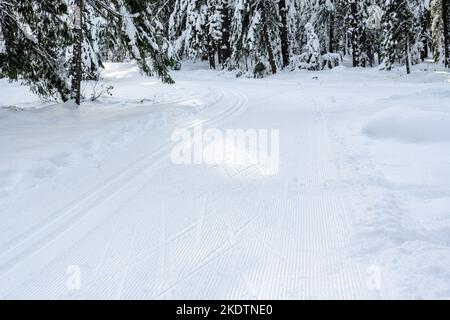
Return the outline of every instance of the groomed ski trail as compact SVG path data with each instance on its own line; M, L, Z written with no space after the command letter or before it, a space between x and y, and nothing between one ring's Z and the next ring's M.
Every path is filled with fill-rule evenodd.
M140 160L130 165L127 170L116 173L106 180L100 183L48 217L45 221L34 227L0 247L0 287L5 291L23 282L27 277L48 264L54 257L82 239L85 235L100 224L107 218L111 218L110 214L118 215L119 209L112 213L107 209L101 208L104 204L119 208L133 197L149 183L153 174L162 160L170 157L170 151L174 144L169 139ZM245 107L246 97L236 90L219 90L219 97L209 106L204 116L206 120L200 120L205 128L216 125L236 115ZM158 107L183 102L180 98L179 100L160 104ZM199 119L185 126L186 129L192 128L199 123ZM184 101L192 99L189 97Z

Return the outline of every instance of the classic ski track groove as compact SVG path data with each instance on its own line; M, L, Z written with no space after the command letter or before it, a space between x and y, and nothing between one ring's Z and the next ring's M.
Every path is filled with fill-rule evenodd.
M32 234L26 234L19 245L9 249L10 260L5 260L0 278L0 287L8 286L7 276L29 272L26 268L40 269L34 263L44 250L60 253L86 237L83 232L93 232L105 218L117 217L108 228L114 230L120 224L122 233L131 240L124 243L115 239L113 234L107 237L93 270L93 276L86 283L87 293L101 289L102 297L131 298L135 296L144 280L137 282L133 275L147 265L150 269L144 279L148 286L145 293L146 298L212 298L293 299L366 298L372 296L365 286L364 275L360 267L351 257L353 226L353 210L348 188L338 189L332 183L343 179L337 162L342 151L336 144L333 119L328 119L314 98L308 105L309 111L291 160L298 161L294 174L298 175L299 189L293 194L289 194L289 185L264 199L261 176L252 176L254 167L223 169L236 183L228 192L239 192L239 177L249 179L258 189L255 204L245 202L231 203L222 209L229 213L225 215L216 209L220 194L208 193L199 218L170 234L163 216L160 239L156 244L144 249L142 240L139 236L141 213L131 210L132 217L121 215L127 202L132 203L151 183L149 178L170 150L170 143L137 162L119 180L111 179L101 192L80 200L81 206L74 205L65 212L66 219L49 222L50 226L41 226ZM204 123L210 125L230 118L245 105L245 99L239 92L223 92L231 96L235 102L231 107ZM113 209L104 214L102 205L106 200ZM201 238L196 250L192 251L196 236ZM155 258L164 264L158 267L155 275ZM218 274L228 274L228 284ZM51 255L44 252L44 261L49 261ZM124 188L128 193L116 198ZM8 255L1 253L0 262ZM48 235L45 231L49 229L53 232ZM101 274L108 276L97 278Z
M83 193L64 207L57 210L38 225L31 228L19 236L16 237L4 244L0 246L0 262L3 255L9 251L14 249L29 238L42 229L53 223L57 220L64 218L65 215L60 215L60 213L69 211L80 204L80 201L85 201L89 198L92 197L101 192L112 183L126 175L143 162L147 161L156 154L166 150L171 145L170 141L166 141L150 154L139 160L126 170L112 176L99 183L89 190ZM221 101L223 94L223 92L218 99L211 104L214 105ZM190 128L191 124L186 127Z
M108 179L99 184L47 218L45 221L5 244L0 249L0 287L5 289L9 281L8 274L51 244L66 231L73 228L84 219L88 216L93 215L92 211L115 196L131 184L137 177L142 176L143 172L151 170L164 158L170 155L170 151L172 144L169 140L150 154L134 163L131 167L115 176ZM217 124L230 118L242 110L245 106L246 102L246 98L243 94L235 90L227 89L221 91L219 98L210 104L213 106L220 106L225 94L233 96L235 100L229 107L203 122L203 126L209 126ZM194 121L186 127L191 128L197 123Z
M208 232L203 238L203 248L190 258L194 265L180 267L177 279L171 283L166 281L166 287L153 297L160 298L184 295L174 290L188 288L198 283L192 279L202 273L205 284L198 292L184 292L195 298L203 298L218 294L239 298L246 296L261 299L310 298L323 299L334 298L347 299L354 298L363 299L369 297L362 272L351 258L352 212L351 204L347 194L323 186L330 180L340 179L340 169L336 166L326 164L334 158L332 140L329 133L329 123L315 102L310 106L316 111L312 113L313 121L305 129L302 143L305 156L300 157L299 169L312 168L301 175L306 186L302 192L285 202L275 201L268 210L274 214L269 216L262 214L254 216L234 228L234 241L230 242L227 238L223 239L220 234ZM213 290L220 278L204 278L208 275L221 273L233 264L234 254L238 250L250 253L255 252L266 252L256 261L242 263L254 271L249 278L242 270L236 279L242 280L228 285L228 291L217 292ZM182 241L172 252L172 256L179 257L189 250L188 241ZM273 228L268 232L258 233L257 221L267 220ZM236 224L222 215L216 217L218 223L229 227ZM214 273L201 271L214 263ZM265 199L258 206L264 206ZM248 257L241 252L240 257ZM280 218L276 213L283 214ZM265 210L255 210L261 212Z
M365 280L359 266L350 257L351 253L350 248L354 246L353 239L349 236L353 234L354 218L354 213L348 193L347 189L337 192L332 189L329 191L325 191L326 201L320 204L329 207L321 211L333 214L328 221L323 222L328 223L321 228L322 232L338 230L337 236L330 241L325 242L325 238L321 237L323 242L321 247L326 248L332 252L334 246L342 247L345 250L336 250L336 254L333 258L336 265L342 262L345 266L334 280L332 288L340 288L336 294L338 298L347 299L353 298L362 299L367 299L370 295L369 291L365 286ZM319 103L314 99L312 99L317 115L317 119L316 134L313 134L315 140L318 138L323 139L323 143L313 143L317 148L318 144L324 148L315 152L318 154L334 154L333 161L339 161L339 157L335 149L334 136L338 133L332 131L333 125L333 121L326 117ZM333 168L334 180L342 181L340 166L335 165L330 166L323 165L322 168ZM327 173L323 170L319 170L322 174L321 181L327 181ZM314 164L319 165L318 160Z
M336 146L339 145L344 148L346 152L345 154L350 154L350 147L346 145L345 140L340 137L337 128L336 122L332 117L328 117L324 111L320 108L320 104L314 100L314 103L321 119L324 124L329 140L334 142L330 146L336 154ZM342 194L342 205L347 211L349 215L348 219L354 223L347 222L345 228L350 229L354 225L357 215L353 207L348 193L349 191L344 191ZM389 292L385 290L370 290L361 288L364 298L379 299L389 299ZM361 266L358 266L352 270L360 281L362 281L364 272L361 270ZM340 168L343 168L345 165L341 156L334 157ZM350 192L358 192L352 184L349 188ZM343 182L343 177L340 170L338 170L339 180ZM373 163L371 167L376 167ZM356 244L352 244L353 247ZM366 265L365 267L370 267Z

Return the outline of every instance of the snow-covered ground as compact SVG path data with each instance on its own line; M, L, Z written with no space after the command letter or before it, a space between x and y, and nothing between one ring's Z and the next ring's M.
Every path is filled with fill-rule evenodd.
M114 85L113 96L86 103L78 110L69 105L43 105L23 87L0 80L0 298L179 298L183 299L274 298L450 298L450 75L448 71L426 64L418 66L410 77L402 71L385 72L374 69L353 69L341 67L329 71L285 73L259 80L234 77L231 73L212 72L200 65L188 65L174 74L177 84L170 86L140 75L133 64L110 64L104 75ZM203 165L175 165L170 156L174 144L170 138L175 128L190 128L200 122L212 129L280 129L279 172L275 175L263 175L257 166Z

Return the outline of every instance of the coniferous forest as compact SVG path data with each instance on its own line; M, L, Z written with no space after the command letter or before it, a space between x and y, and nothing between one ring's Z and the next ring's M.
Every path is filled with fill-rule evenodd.
M409 73L410 66L427 59L450 66L450 32L449 1L445 0L216 0L127 0L123 1L83 0L54 0L50 1L18 0L2 0L0 4L0 77L27 82L37 94L44 96L58 95L62 100L70 99L78 68L82 70L82 79L96 79L103 62L135 59L144 74L158 76L163 82L172 83L168 70L179 67L182 59L207 60L212 69L239 70L257 77L263 77L283 69L292 70L298 69L319 70L336 67L344 56L351 56L353 67L371 67L383 64L386 70L397 64L405 65ZM81 18L79 34L76 25L78 14ZM81 55L76 55L78 42Z

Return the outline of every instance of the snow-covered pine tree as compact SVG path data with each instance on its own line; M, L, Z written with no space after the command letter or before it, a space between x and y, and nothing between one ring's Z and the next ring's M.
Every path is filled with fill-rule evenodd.
M351 54L351 35L349 31L349 5L348 1L344 0L333 0L334 10L333 14L334 26L334 30L333 39L334 40L330 41L332 46L333 46L334 52L338 52L345 56Z
M31 90L41 96L46 97L58 95L64 100L68 100L70 94L65 65L65 48L70 45L71 33L66 22L68 8L64 0L45 1L39 2L32 0L9 0L0 2L0 32L4 48L0 53L0 78L7 78L13 81L21 81L30 86Z
M302 39L303 37L303 27L307 22L306 12L307 5L306 1L302 0L286 0L287 14L288 40L289 57L291 61L293 56L301 54L303 47Z
M57 95L64 101L70 98L70 75L74 69L70 67L74 56L73 44L74 34L71 30L71 10L75 0L36 1L30 0L9 0L0 2L0 32L4 48L0 55L0 77L6 77L12 80L19 80L29 85L33 91L44 97ZM100 51L98 47L101 38L102 43L125 49L137 62L144 74L158 76L165 82L173 82L168 72L168 68L173 62L168 56L169 43L164 37L164 28L154 13L159 11L156 0L83 0L82 49L81 55L83 64L83 79L96 79L98 70L101 66Z
M109 43L115 43L121 47L126 48L130 56L137 61L139 68L147 75L155 75L162 79L163 82L172 83L173 81L169 74L169 67L175 63L168 55L169 45L168 41L165 37L163 24L160 20L158 15L162 8L159 1L155 0L85 0L89 6L91 6L97 14L97 17L101 17L106 22L102 31L103 38L108 40Z
M256 10L259 10L261 14L261 21L260 19L261 27L262 37L270 66L272 74L276 74L277 70L272 41L273 27L278 26L277 16L270 13L276 12L274 7L275 3L271 0L257 0Z
M242 30L237 31L242 33L242 39L241 37L242 44L241 51L238 55L243 57L247 71L250 65L253 70L255 77L263 77L267 70L266 62L267 60L267 48L264 36L261 20L261 13L258 6L255 5L252 1L244 0L245 8L243 11L242 24Z
M442 4L442 14L443 32L444 44L443 42L444 48L444 62L447 67L450 67L450 1L448 0L441 0Z
M306 43L305 47L304 52L301 56L301 60L302 62L300 67L310 70L319 70L320 66L320 44L319 39L315 32L313 25L311 23L307 23L305 26Z
M360 40L359 25L361 20L359 6L359 0L349 0L349 12L348 19L350 27L348 31L350 35L353 61L353 67L360 66L360 61L361 51Z
M336 8L334 4L334 0L318 0L315 4L315 8L316 14L314 15L315 21L311 21L316 28L319 37L321 41L321 50L323 53L330 52L334 52L334 41L335 27L334 23Z
M204 11L206 11L204 23L205 25L205 29L206 43L205 48L200 49L206 50L208 54L208 58L210 65L211 69L216 69L216 59L221 64L222 50L222 26L223 22L222 17L222 0L207 0L206 5L202 7Z
M335 51L334 47L335 29L335 16L336 8L334 4L334 0L325 0L325 9L327 22L328 34L328 51L329 53L333 53Z
M250 64L256 77L260 77L269 69L272 74L276 73L278 68L282 63L280 44L279 31L280 22L278 10L278 3L274 0L253 0L255 1L244 0L238 4L237 8L242 8L242 10L237 10L239 13L239 19L234 20L234 23L238 22L241 28L240 30L234 25L233 32L242 33L242 37L233 37L241 43L234 44L233 48L239 50L233 57L239 57L243 59L247 69ZM235 65L240 61L232 61Z
M376 63L380 63L381 58L382 54L382 47L381 45L383 36L382 27L382 20L384 12L383 9L382 0L365 0L364 5L364 21L363 36L361 40L364 50L364 60L362 60L362 66L369 66L373 67Z
M243 29L245 4L245 0L234 0L233 5L229 7L231 12L230 25L230 35L229 39L230 43L230 59L227 65L232 69L240 67L241 61L245 56L243 48L244 47L243 38ZM248 67L246 64L246 68L248 72Z
M421 26L420 41L421 47L420 54L420 58L422 62L429 57L429 52L431 41L431 25L432 21L430 4L428 0L422 0L422 4L423 8L420 14L420 22Z
M395 63L398 62L405 63L408 75L411 71L412 57L412 49L416 39L415 35L417 30L420 25L418 22L414 13L414 9L417 4L409 0L386 0L386 10L383 19L385 37L383 44L385 57L384 61L388 70L390 70Z
M339 36L337 32L337 24L340 23L338 19L336 3L338 6L339 2L336 0L316 0L313 7L313 12L311 16L310 21L319 39L320 47L320 64L321 68L326 68L324 67L332 68L340 64L341 58L339 51Z
M136 60L143 73L157 75L167 82L172 82L168 72L169 68L182 58L209 60L210 68L222 67L244 69L258 76L276 72L291 63L293 69L300 64L309 69L319 69L327 66L332 67L339 63L341 55L352 54L354 66L370 66L379 62L381 53L385 55L388 69L396 61L414 63L426 58L429 45L439 61L449 61L448 28L445 24L449 0L432 0L430 7L427 0L148 0L85 0L82 12L82 45L79 53L73 45L75 35L72 18L73 6L78 0L58 0L50 6L48 0L39 3L29 0L0 0L1 12L0 52L1 76L22 80L33 85L33 89L42 95L59 94L65 101L70 95L70 80L77 74L70 65L81 52L82 80L97 80L104 58L118 62L128 58ZM53 41L33 42L33 36ZM380 26L380 17L384 19L384 31ZM43 58L50 67L44 69Z
M226 35L223 37L224 20L224 16L226 12L224 8L224 0L176 0L173 11L169 20L169 38L173 43L174 50L173 54L178 60L186 56L192 59L208 59L211 68L216 68L216 60L222 61L228 59Z
M450 0L431 0L429 5L430 15L430 27L431 39L430 41L433 58L436 63L442 63L448 67L450 67Z
M417 63L425 60L428 56L428 48L430 40L429 28L431 21L430 11L429 0L416 0L414 9L412 9L414 17L415 26L413 32L414 40L412 48L412 64Z
M431 47L433 59L436 63L444 62L444 53L445 49L444 43L442 13L442 0L431 0L430 4L431 24L430 33L431 31Z
M365 67L370 64L371 56L368 49L368 30L366 22L368 17L367 8L371 0L349 0L347 5L348 7L347 23L348 27L348 31L350 35L353 64L354 67Z

